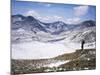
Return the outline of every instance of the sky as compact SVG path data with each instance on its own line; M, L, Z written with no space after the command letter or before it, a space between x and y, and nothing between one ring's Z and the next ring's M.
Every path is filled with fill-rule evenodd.
M74 23L74 24L77 23L87 20L96 20L96 7L94 6L87 5L83 5L67 4L62 4L52 3L36 2L32 2L20 1L12 0L12 15L21 14L25 16L32 16L38 19L43 22L47 22L48 23L58 21L63 21L63 22L71 24Z

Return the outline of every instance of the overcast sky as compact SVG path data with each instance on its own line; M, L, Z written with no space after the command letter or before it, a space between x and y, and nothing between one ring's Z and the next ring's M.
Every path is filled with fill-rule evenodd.
M94 10L96 10L95 6L81 5L64 4L62 4L49 3L45 3L41 2L43 3L37 2L25 2L12 0L12 15L21 14L25 16L32 16L40 20L40 21L47 22L62 21L66 23L70 23L68 24L74 23L78 23L82 21L89 20L95 20L95 15L96 11Z

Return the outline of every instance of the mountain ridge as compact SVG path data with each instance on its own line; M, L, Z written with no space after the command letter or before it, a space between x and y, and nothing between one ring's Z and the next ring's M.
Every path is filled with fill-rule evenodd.
M26 17L22 15L12 15L12 28L13 30L13 27L16 29L21 27L25 27L23 26L28 25L28 28L30 26L31 27L30 30L36 31L34 30L36 27L37 30L51 33L52 34L60 34L61 32L69 30L74 29L78 27L78 29L82 29L83 28L95 26L95 21L91 20L86 21L82 22L79 24L67 24L61 21L58 21L50 23L46 23L42 22L31 16L26 16ZM14 19L16 21L13 22ZM18 26L19 24L19 27Z

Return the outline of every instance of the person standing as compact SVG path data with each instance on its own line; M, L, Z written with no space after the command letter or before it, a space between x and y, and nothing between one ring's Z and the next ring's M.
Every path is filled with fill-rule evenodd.
M85 40L82 40L81 45L81 50L85 50L84 49Z

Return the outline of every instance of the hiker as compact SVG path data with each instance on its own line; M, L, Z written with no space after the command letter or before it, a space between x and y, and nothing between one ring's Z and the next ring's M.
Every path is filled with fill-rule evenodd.
M85 41L83 40L82 39L81 46L82 51L84 48Z

